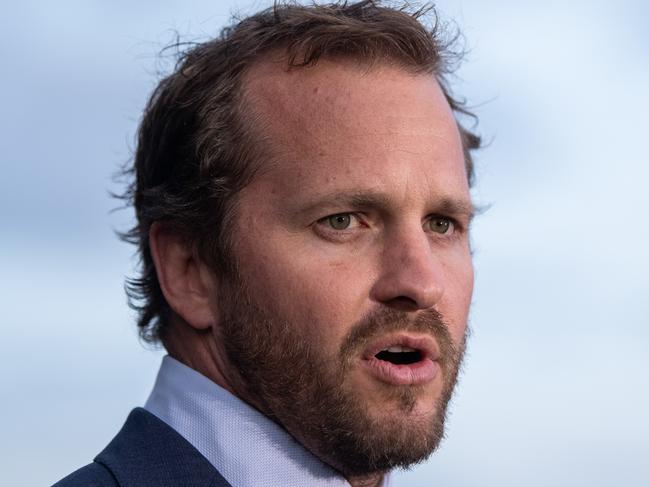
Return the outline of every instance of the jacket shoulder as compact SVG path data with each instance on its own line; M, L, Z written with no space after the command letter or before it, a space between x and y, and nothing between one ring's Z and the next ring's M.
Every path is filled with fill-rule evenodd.
M101 464L93 462L72 473L53 485L52 487L117 487L118 485L111 473Z
M190 487L230 487L230 485L199 451L177 432L154 415L141 408L136 408L131 413L122 429L109 445L94 460L109 470L121 487L173 487L177 486Z
M105 449L95 458L93 463L82 468L57 483L54 487L177 487L230 487L230 485L200 452L178 433L165 423L149 412L141 408L137 408L132 411L121 430Z

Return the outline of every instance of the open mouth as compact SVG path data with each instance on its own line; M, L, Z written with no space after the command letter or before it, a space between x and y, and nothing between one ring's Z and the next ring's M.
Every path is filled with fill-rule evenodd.
M396 345L382 350L375 355L376 358L383 361L389 362L396 365L406 365L413 364L422 360L423 357L421 351L413 348Z
M395 385L413 385L431 382L436 376L440 368L438 363L439 355L437 345L431 336L414 336L400 332L399 334L387 336L377 341L366 350L363 362L368 372L376 379L382 382Z

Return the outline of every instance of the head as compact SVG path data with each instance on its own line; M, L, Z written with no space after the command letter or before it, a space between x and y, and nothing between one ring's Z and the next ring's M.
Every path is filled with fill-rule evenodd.
M145 111L132 170L135 177L127 197L133 201L139 223L126 237L139 245L143 272L128 288L140 312L139 327L146 341L160 341L173 355L200 370L283 426L312 452L348 476L363 476L420 461L434 450L442 436L444 415L462 357L473 278L468 236L472 212L469 191L473 170L470 150L479 146L479 139L459 125L457 115L466 111L451 95L446 82L450 55L437 22L428 31L417 18L430 10L410 13L367 2L310 7L280 4L224 30L219 38L191 48L181 59L175 72L160 82Z

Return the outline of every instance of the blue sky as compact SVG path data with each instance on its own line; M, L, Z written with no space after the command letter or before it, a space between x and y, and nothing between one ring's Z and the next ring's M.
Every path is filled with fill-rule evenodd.
M649 101L648 4L639 1L541 2L446 0L437 4L445 18L454 18L466 35L469 54L454 86L474 104L481 119L480 131L492 143L477 156L476 201L492 207L474 224L477 282L471 321L473 332L464 374L450 413L447 441L428 463L396 476L395 486L646 486L649 479L644 463L649 446L649 291L648 160L645 147ZM135 263L131 248L117 241L112 230L126 228L133 216L127 211L109 213L116 204L107 193L118 188L110 177L131 154L137 120L164 64L155 55L178 32L190 39L212 36L234 11L250 12L268 2L116 2L12 2L4 6L1 20L0 143L2 174L0 181L0 298L2 306L0 353L1 410L0 469L7 485L46 485L87 462L111 439L132 407L144 403L162 355L139 345L122 288Z

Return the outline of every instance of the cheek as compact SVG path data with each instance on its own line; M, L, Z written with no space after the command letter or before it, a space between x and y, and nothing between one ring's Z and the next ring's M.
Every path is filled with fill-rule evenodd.
M469 253L456 259L449 261L445 267L446 280L445 291L439 306L439 310L449 323L451 335L455 342L458 343L463 339L467 325L468 315L472 297L474 280L474 271L471 259Z
M253 299L259 304L290 321L299 324L305 333L327 341L340 340L346 333L347 327L359 319L369 291L371 278L365 264L360 259L340 259L325 253L309 252L301 242L295 242L288 239L278 243L270 244L270 238L263 248L252 248L248 245L241 245L241 267Z

